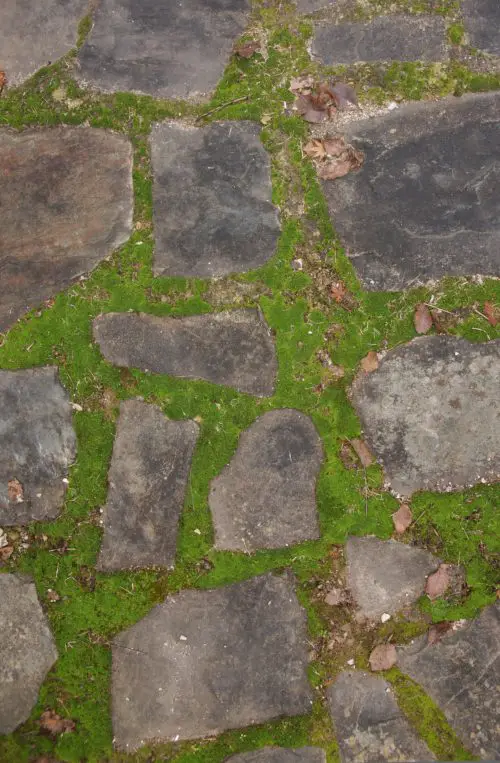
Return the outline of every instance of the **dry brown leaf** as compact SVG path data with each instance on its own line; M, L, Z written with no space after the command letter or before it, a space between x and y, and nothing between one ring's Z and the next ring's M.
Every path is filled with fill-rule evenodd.
M5 72L2 70L0 70L0 94L7 83L7 78Z
M486 301L484 304L483 310L486 317L489 323L495 328L500 320L500 307L495 305L491 302Z
M345 369L341 366L336 365L332 364L329 368L329 372L333 378L338 379L343 378L345 374Z
M349 159L338 159L323 163L318 170L319 177L326 180L333 180L346 175L351 171L352 167Z
M1 548L0 549L0 562L2 562L7 561L12 555L14 550L14 546L7 545Z
M379 362L378 361L378 356L376 351L369 351L367 355L362 359L360 364L362 370L366 373L370 373L378 369Z
M443 621L434 625L429 629L428 634L428 644L431 645L436 643L440 641L443 637L452 627L452 623L447 621Z
M8 500L14 503L19 503L23 502L24 498L24 492L23 485L15 478L14 478L8 482Z
M41 714L40 723L41 729L55 736L67 732L72 732L75 728L74 720L61 718L58 714L51 710L48 710Z
M338 606L346 601L346 597L343 589L333 588L325 595L325 603L331 606Z
M424 303L420 303L416 305L414 315L414 323L415 329L418 334L424 334L428 332L433 325L432 318L431 314L428 307Z
M326 152L323 141L319 139L313 139L306 144L303 149L304 153L309 157L313 159L322 159L326 156Z
M323 139L323 144L325 151L326 155L333 157L337 157L341 155L346 148L345 140L344 140L343 136L328 136Z
M337 82L331 89L337 99L338 108L343 108L349 105L358 106L358 99L355 90L350 86L341 82Z
M392 514L392 517L396 533L400 534L405 532L411 524L413 520L413 516L411 510L408 505L403 503L396 512Z
M376 671L387 670L393 667L397 661L397 656L396 647L392 644L388 643L387 644L377 645L371 653L369 659L370 667L372 671Z
M445 593L449 586L450 582L450 577L448 571L449 565L445 564L441 564L436 572L429 576L426 583L425 592L431 600L441 597Z
M47 591L47 597L50 602L55 602L59 601L61 597L60 596L57 592L52 589L49 588Z
M310 75L304 75L291 80L289 88L291 92L296 93L301 93L310 91L314 86L314 78Z
M347 290L343 282L339 281L330 285L329 289L331 297L338 303L341 303L345 296L347 292Z
M368 447L364 441L356 438L349 441L351 445L356 453L363 467L369 467L373 462L373 457Z
M339 456L345 468L349 470L355 469L357 466L357 459L354 453L352 448L349 443L344 441L341 446Z
M233 48L233 52L237 55L243 58L249 58L256 52L261 48L260 42L256 40L252 41L244 42L238 45Z

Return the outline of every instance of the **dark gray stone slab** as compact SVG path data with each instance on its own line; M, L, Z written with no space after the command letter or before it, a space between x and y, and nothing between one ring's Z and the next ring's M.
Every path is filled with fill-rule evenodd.
M169 421L158 407L138 400L131 400L121 403L116 436L108 479L109 489L106 505L103 512L104 536L98 563L101 570L112 570L155 565L172 566L175 560L178 520L183 506L192 456L199 432L197 424L193 421Z
M319 748L313 747L307 747L292 749L266 747L260 750L236 755L226 759L227 763L326 763L326 753Z
M33 2L29 0L3 0L0 4L0 69L4 71L10 86L17 86L42 67L54 62L76 46L79 20L88 12L89 0L43 0L43 2Z
M335 25L322 22L316 26L311 49L312 54L327 65L380 61L438 61L446 58L445 37L445 24L443 19L438 16L419 15L415 16L394 15L392 16L379 16L368 22L342 23Z
M102 315L94 320L94 336L105 358L116 365L192 379L202 379L229 387L258 396L272 396L277 369L277 363L273 341L266 325L256 310L246 309L181 318L159 317L147 314L111 313Z
M260 140L260 126L250 122L221 122L202 128L170 123L157 124L152 131L152 161L154 177L153 197L154 209L155 249L154 274L205 277L221 276L260 267L274 254L280 228L276 209L271 202L272 194L269 157Z
M260 548L277 548L320 537L316 506L315 490L317 477L323 458L323 451L320 438L310 418L296 410L283 409L268 412L259 417L241 436L236 454L218 477L212 481L209 499L215 530L215 546L220 549L244 551L254 551Z
M427 551L392 540L384 541L374 537L350 537L346 544L347 572L347 585L362 614L369 619L380 619L383 614L392 615L413 604L424 592L427 577L438 568L440 560Z
M478 618L465 624L462 628L446 632L437 643L429 644L426 636L417 639L406 647L398 649L398 664L400 669L420 684L429 695L441 708L452 726L467 748L483 759L500 760L500 606L498 602L484 610Z
M22 575L0 574L0 734L8 734L28 718L37 700L39 688L48 672L57 659L57 650L48 623L38 600L35 586L29 577Z
M130 91L152 95L163 98L189 98L207 94L214 89L222 75L234 42L246 27L250 5L249 0L184 0L173 3L160 3L155 0L102 0L95 13L94 26L79 55L82 80L105 91Z
M366 438L372 451L383 466L392 490L398 495L409 496L417 490L447 491L467 487L479 482L494 482L500 478L500 405L498 395L498 381L500 377L500 340L478 344L454 337L442 336L420 337L388 353L380 362L377 371L357 377L351 390L351 398L362 422Z
M129 237L132 223L133 200L132 189L132 152L130 142L124 137L99 129L62 127L17 133L4 129L0 129L0 207L2 214L0 233L0 270L2 277L0 296L0 331L4 330L26 311L69 285L76 277L89 271Z
M445 276L489 275L500 276L500 189L499 178L500 144L500 93L489 93L407 105L382 117L350 124L345 136L366 154L362 169L335 181L324 181L323 186L333 223L365 287L371 290L399 290Z
M468 34L469 41L474 47L479 48L491 54L500 55L500 3L496 0L461 0L461 8L465 23L465 27Z
M112 685L114 738L117 747L130 751L153 740L183 740L215 735L225 730L259 724L279 717L305 714L311 710L311 692L307 679L307 641L306 616L295 595L293 579L288 576L278 577L269 574L213 590L186 590L168 598L141 621L116 637L113 646L113 672Z
M306 14L313 13L319 10L333 6L336 4L336 0L296 0L297 11L302 14Z
M56 367L41 368L13 371L0 370L0 525L21 525L36 520L56 518L63 503L66 486L68 468L74 459L76 450L76 438L72 425L72 413L68 395L59 382ZM16 480L23 486L16 491L9 490L9 484Z
M424 761L435 760L435 757L424 742L418 737L399 708L390 685L384 679L359 671L347 671L342 673L328 690L327 695L331 714L335 727L342 763L373 763L373 761Z

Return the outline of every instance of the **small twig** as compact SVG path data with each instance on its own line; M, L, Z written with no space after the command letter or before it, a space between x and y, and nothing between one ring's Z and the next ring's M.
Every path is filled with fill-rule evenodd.
M195 121L197 122L206 117L221 110L222 110L228 106L238 103L246 101L249 99L249 95L233 99L212 109L198 116Z
M368 514L368 485L367 480L366 467L363 467L364 475L365 489L364 494L365 492L365 515L367 518Z
M485 315L475 307L472 307L472 310L485 320L489 322L487 316Z
M422 303L424 304L430 308L439 310L440 312L444 312L451 315L454 315L454 313L442 308L432 304L428 303Z

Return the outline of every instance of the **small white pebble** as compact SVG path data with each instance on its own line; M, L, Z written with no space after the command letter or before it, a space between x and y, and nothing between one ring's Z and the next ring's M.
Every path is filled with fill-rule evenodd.
M83 411L83 407L80 404L72 402L74 403L71 404L73 409L74 410L78 412L82 412Z
M381 617L381 622L384 623L391 619L391 615L386 613L383 613Z
M41 498L42 497L42 493L37 493L36 496L37 498Z
M184 635L180 635L180 640L183 641L187 641L187 637Z
M69 480L67 478L63 478L62 481L65 484L69 484Z
M194 533L198 535L201 535L201 533L200 529L196 528L195 527Z
M354 659L350 659L347 661L347 665L353 666L355 665L355 661Z
M176 742L179 740L179 735L177 735L175 736L173 741Z
M387 107L389 111L392 111L399 108L398 104L395 102L393 101L389 103Z

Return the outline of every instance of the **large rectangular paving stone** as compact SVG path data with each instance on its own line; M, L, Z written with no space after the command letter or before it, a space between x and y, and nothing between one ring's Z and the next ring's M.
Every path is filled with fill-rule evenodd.
M353 123L346 129L346 138L366 154L362 169L337 180L322 182L332 221L365 287L371 290L399 290L445 276L500 275L500 92L410 104L381 117Z
M466 31L471 45L493 55L500 56L500 4L499 0L461 0L461 8L464 19Z
M260 140L260 126L250 122L220 122L203 128L171 123L157 124L153 129L151 141L154 182L153 193L155 241L154 271L156 275L171 275L205 277L221 276L260 267L274 254L280 228L277 211L271 202L272 194L269 157Z
M112 649L112 699L114 736L117 747L129 751L156 740L175 741L213 736L227 730L266 722L282 716L295 716L310 712L312 699L307 677L308 656L306 614L298 602L292 577L268 574L239 583L212 590L186 590L169 597L138 623L115 637Z
M249 0L179 0L167 3L156 0L101 0L95 12L94 26L79 54L80 80L107 92L128 91L152 95L161 98L187 98L204 96L214 89L222 75L234 43L246 27L250 5Z
M271 747L267 747L259 750L235 755L226 759L225 763L326 763L326 753L318 747L305 747L294 749Z

